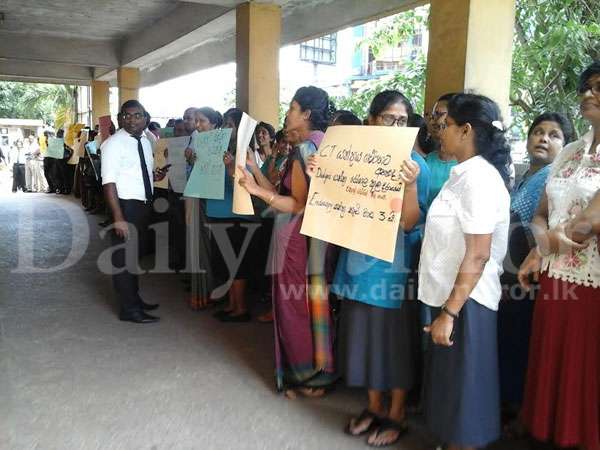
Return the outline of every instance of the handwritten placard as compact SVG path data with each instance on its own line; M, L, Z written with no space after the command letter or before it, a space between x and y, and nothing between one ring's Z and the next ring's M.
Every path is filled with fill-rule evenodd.
M58 159L63 159L64 155L64 138L58 138L50 137L48 140L48 146L45 157L48 157Z
M157 144L154 151L165 153L165 149L167 156L167 164L171 165L168 170L168 174L169 182L173 190L178 193L182 193L184 190L187 182L186 171L185 149L188 147L190 140L189 136L172 138L160 139Z
M225 170L223 159L223 155L228 147L232 131L230 128L215 130L200 133L194 141L196 157L195 163L183 195L187 197L224 200Z
M409 158L418 129L410 128L365 126L337 126L329 128L316 154L318 167L311 181L301 233L313 237L390 262L394 260L395 246L401 214L392 211L392 202L396 206L401 205L405 188L400 177L401 162Z
M103 116L99 117L99 133L101 137L102 143L110 137L110 130L112 122L111 120L111 116L109 115L105 115L107 116Z
M238 167L246 167L247 150L258 122L244 112L241 121L237 131L237 143L235 159L235 171L234 184L233 207L232 209L235 214L246 215L254 215L254 210L251 197L245 188L239 185L240 171Z
M158 131L160 138L170 138L175 137L174 130L174 128L172 127L167 127L165 128L160 128Z

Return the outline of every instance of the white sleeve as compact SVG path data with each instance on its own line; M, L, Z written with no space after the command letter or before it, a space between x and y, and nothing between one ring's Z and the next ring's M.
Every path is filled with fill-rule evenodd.
M475 177L477 178L468 180L460 195L458 217L463 233L468 234L492 234L496 226L498 219L498 207L497 202L500 196L495 192L496 180L486 180L481 177Z
M102 184L115 183L117 181L120 169L120 156L117 142L113 139L109 139L103 143L101 151L101 168Z

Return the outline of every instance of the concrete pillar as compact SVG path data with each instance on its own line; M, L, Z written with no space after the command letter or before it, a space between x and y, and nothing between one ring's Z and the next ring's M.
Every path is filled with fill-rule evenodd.
M99 123L99 117L110 115L110 105L109 101L110 97L110 86L109 82L93 80L91 85L92 97L92 127Z
M513 36L515 21L515 0L431 0L430 21L430 37L428 55L427 82L425 105L426 111L430 111L437 98L445 93L470 90L489 97L498 102L505 120L509 119L509 101L512 61Z
M138 100L140 79L139 68L120 67L117 71L117 77L119 92L119 108L127 100Z
M281 9L279 5L252 3L245 3L237 6L236 23L236 58L237 66L236 73L237 77L236 98L237 107L245 111L259 121L264 121L272 124L276 129L280 126L279 121L279 57L281 26Z

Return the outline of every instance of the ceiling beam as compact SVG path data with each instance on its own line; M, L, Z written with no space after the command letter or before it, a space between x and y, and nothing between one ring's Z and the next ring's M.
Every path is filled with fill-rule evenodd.
M4 60L0 59L0 79L6 81L38 82L49 83L87 85L91 83L92 77L92 71L90 67L74 66L64 64L44 63L25 61Z
M347 27L353 26L426 4L429 0L336 0L335 2L325 3L310 7L297 6L287 11L284 8L281 46L295 44L322 35L331 33ZM149 86L211 67L235 61L235 10L232 10L193 32L197 43L193 50L163 59L155 65L141 66L141 86ZM105 79L111 79L112 75L108 75Z
M137 34L128 38L123 44L120 57L121 65L126 66L132 66L136 67L152 65L163 61L174 55L191 49L199 44L199 29L204 25L216 19L231 10L232 8L212 5L189 3L181 3L172 13L158 21L152 26Z
M0 58L9 59L25 62L29 61L38 62L64 64L87 67L91 66L106 67L114 67L118 66L117 42L97 40L75 39L57 37L39 36L28 34L5 32L0 32Z

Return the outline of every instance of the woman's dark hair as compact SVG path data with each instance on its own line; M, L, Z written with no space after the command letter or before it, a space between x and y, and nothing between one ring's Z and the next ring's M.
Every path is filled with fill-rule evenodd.
M528 131L528 137L531 135L536 126L545 121L549 121L556 122L560 127L562 131L564 138L564 143L565 145L571 142L574 138L574 131L573 127L571 123L563 114L554 112L546 112L536 117L532 123Z
M208 107L202 107L195 110L196 113L200 113L205 116L214 127L215 128L221 128L224 120L222 115L217 111L212 108ZM241 121L241 116L240 119Z
M590 78L595 75L600 75L600 60L596 60L591 63L581 74L579 78L578 88L577 90L579 94L583 94L588 89L587 84Z
M421 128L424 125L426 125L426 122L424 118L420 114L414 113L413 114L413 115L409 117L407 125L409 127Z
M341 114L340 114L335 118L334 123L337 125L362 125L362 122L354 113L350 112L346 112Z
M176 120L175 118L170 118L167 122L165 126L166 128L170 128L175 126Z
M428 154L439 149L439 144L433 139L429 133L428 127L425 123L419 129L416 140L419 146L424 153Z
M155 131L160 129L162 127L156 122L153 121L149 123L148 128L151 131Z
M333 103L330 100L327 92L314 86L306 86L297 90L292 100L297 102L300 106L302 111L311 110L310 119L311 129L325 131L329 125L331 117L335 110Z
M282 130L277 131L275 135L275 140L276 142L280 142L285 140L285 132L282 128Z
M230 117L233 121L237 130L238 126L239 127L243 115L243 111L237 108L230 108L230 109L226 111L223 115L223 124Z
M469 123L474 131L475 135L475 147L477 154L484 158L498 170L507 187L509 186L510 171L509 167L511 163L510 146L501 127L494 126L497 121L500 126L502 119L498 105L493 100L481 95L460 93L452 97L448 104L448 115L460 126Z
M455 92L451 92L453 93L448 93L444 94L437 99L436 103L438 103L442 101L448 102L455 96L459 94Z
M381 92L374 97L370 105L369 112L369 116L375 118L392 105L397 103L401 103L406 107L409 120L414 113L413 107L409 99L405 95L398 91L392 90L387 90Z
M259 128L264 128L268 133L270 137L271 142L271 146L274 143L276 137L276 133L274 128L271 124L264 122L259 122L256 127L255 132L256 133L257 132Z

